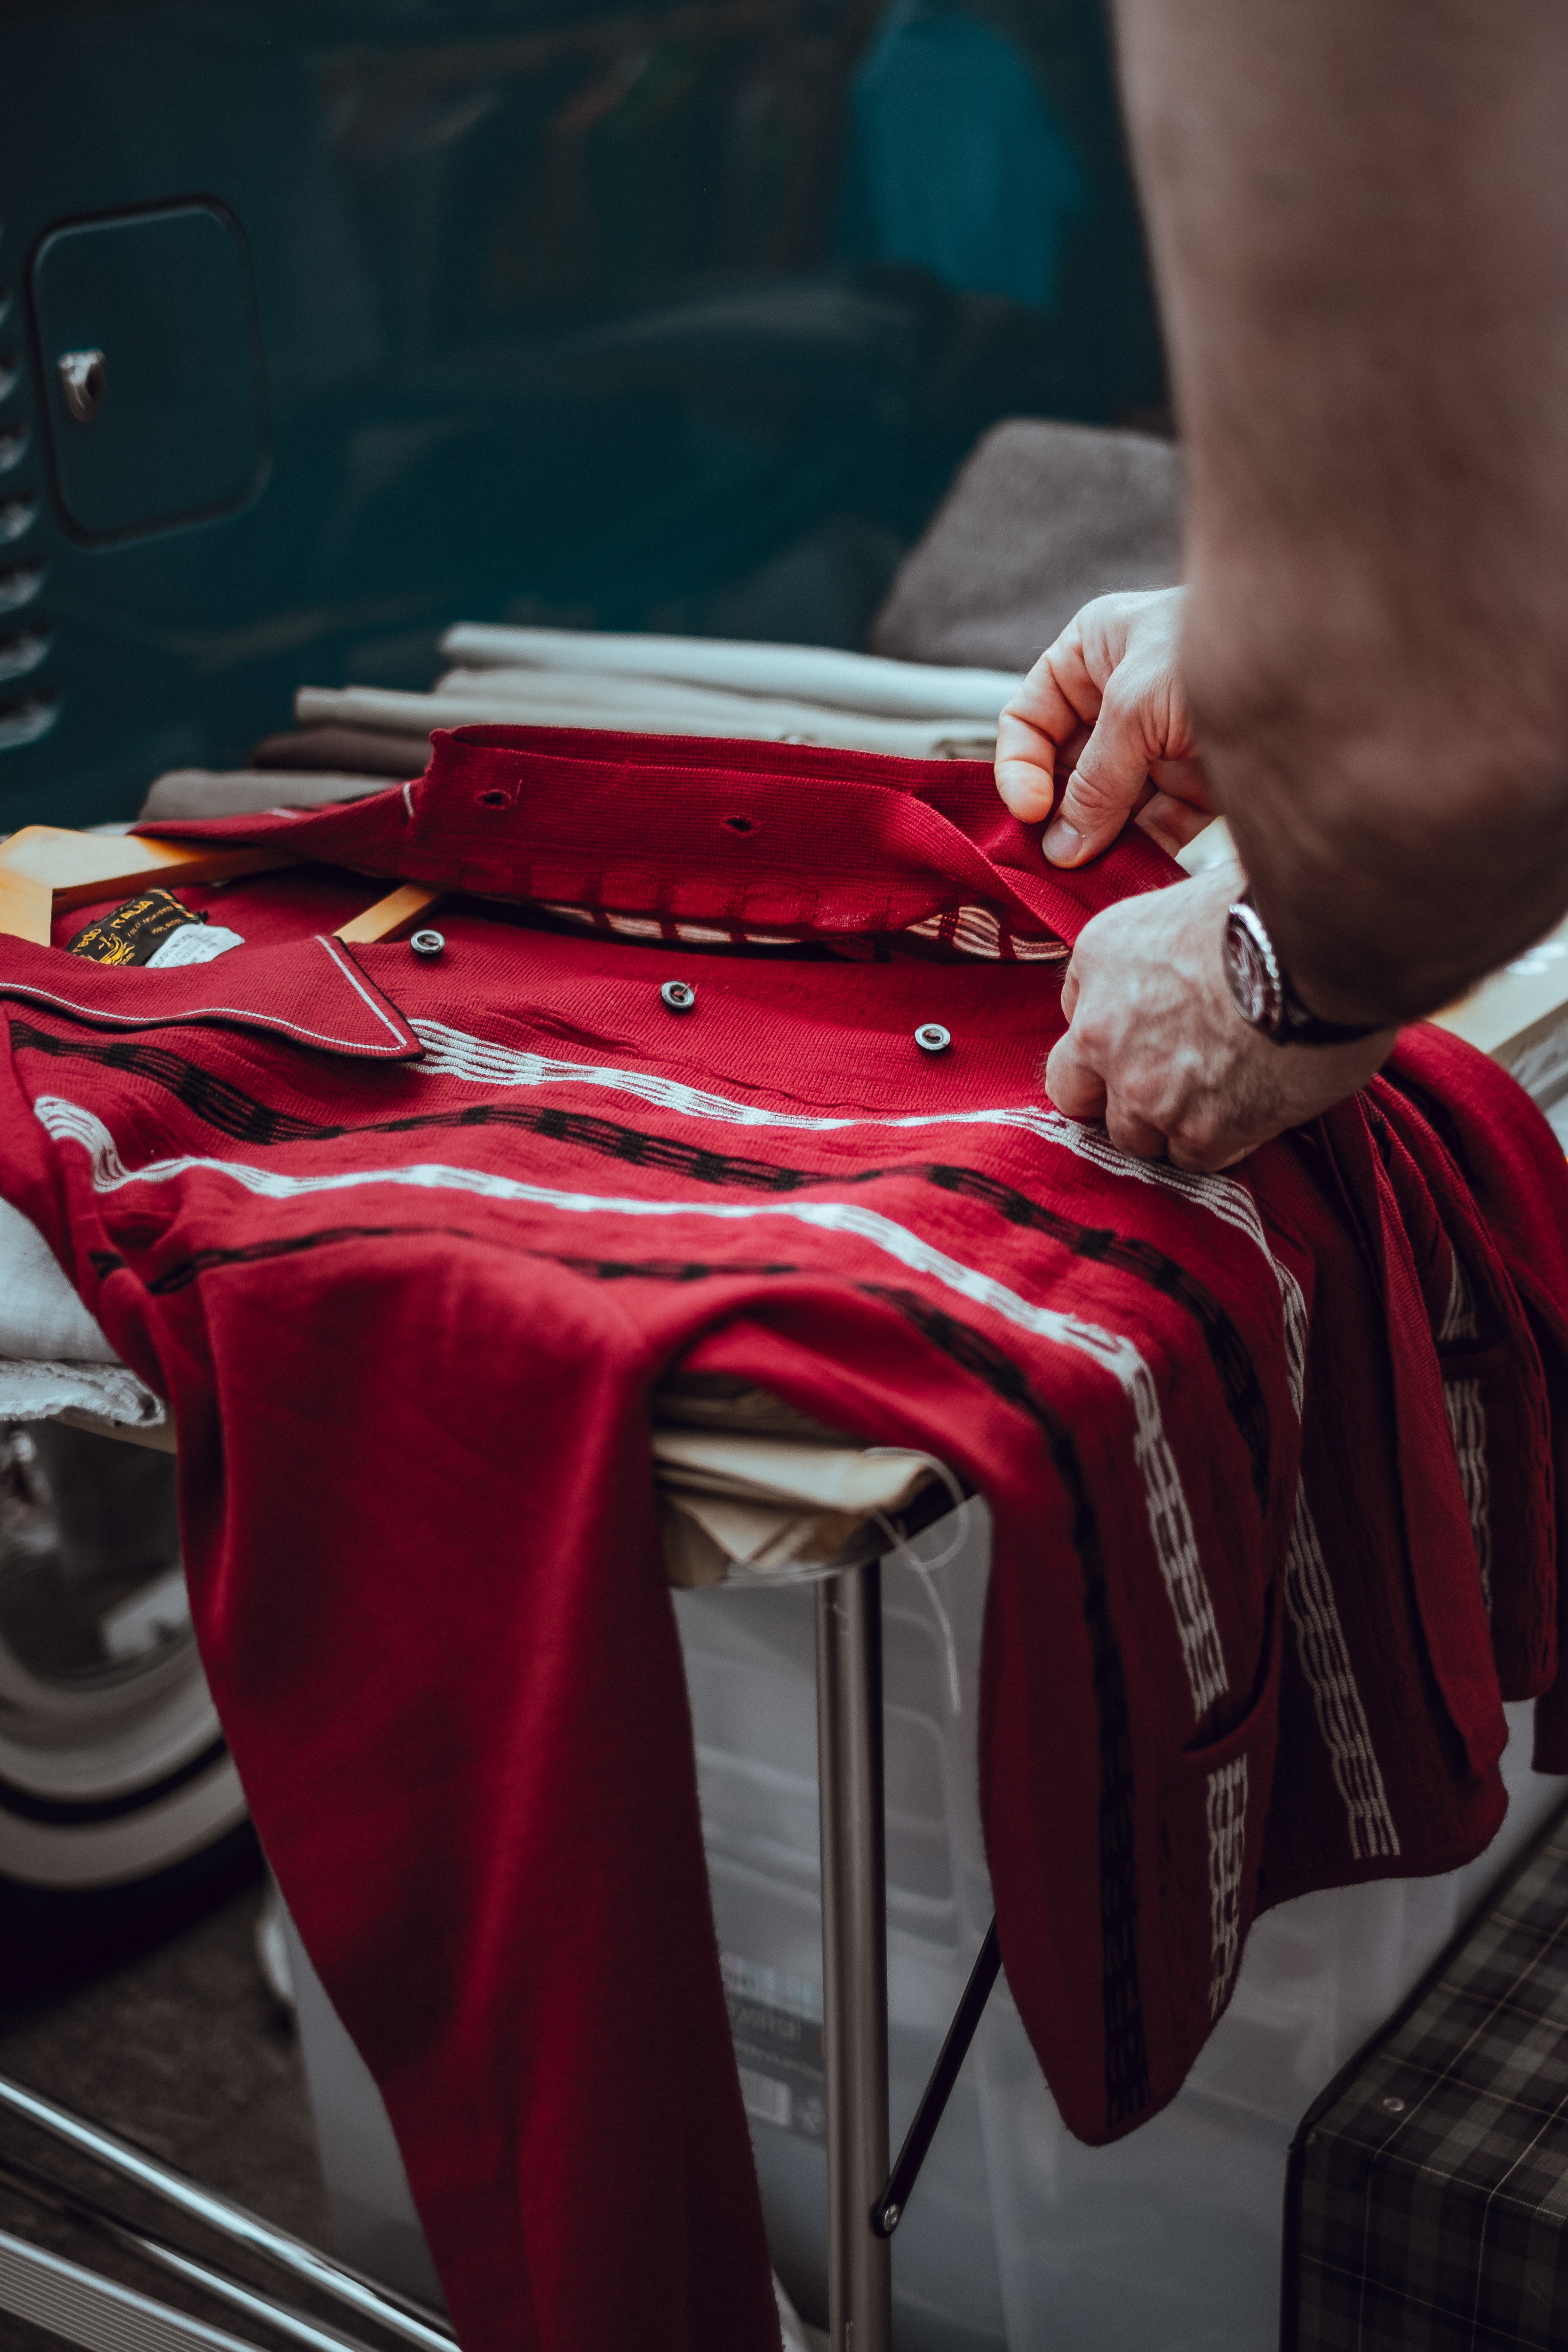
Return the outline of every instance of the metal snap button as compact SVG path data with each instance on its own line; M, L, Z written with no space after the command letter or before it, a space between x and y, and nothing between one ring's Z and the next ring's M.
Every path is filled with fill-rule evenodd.
M413 933L409 940L410 948L417 958L426 961L437 960L444 952L446 942L444 935L434 929L423 929Z
M693 1009L696 1000L694 988L683 982L671 980L662 984L659 992L663 1003L672 1013L684 1013Z
M921 1050L932 1055L947 1051L952 1043L951 1032L944 1026L936 1023L928 1023L918 1027L914 1033L915 1041Z

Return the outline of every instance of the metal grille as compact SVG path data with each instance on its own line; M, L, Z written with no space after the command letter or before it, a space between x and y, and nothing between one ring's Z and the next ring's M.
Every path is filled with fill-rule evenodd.
M257 2352L257 2347L151 2300L0 2231L0 2308L52 2331L85 2352Z
M21 319L13 289L0 284L0 752L35 742L50 730L58 716L58 699L41 677L52 649L52 636L38 609L46 575L37 550L41 501L36 482L37 453L33 425L26 403L26 374L20 350Z

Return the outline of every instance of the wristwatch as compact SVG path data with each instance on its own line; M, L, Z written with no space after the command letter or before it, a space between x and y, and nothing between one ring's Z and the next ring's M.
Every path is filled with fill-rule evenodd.
M1279 1045L1332 1045L1356 1041L1372 1034L1380 1024L1343 1024L1317 1016L1301 1002L1282 965L1248 889L1227 911L1224 957L1226 982L1239 1013L1248 1024Z

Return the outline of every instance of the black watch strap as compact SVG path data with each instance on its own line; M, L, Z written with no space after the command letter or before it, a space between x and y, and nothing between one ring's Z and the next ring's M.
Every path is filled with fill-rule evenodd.
M1279 1045L1334 1045L1359 1041L1373 1034L1381 1024L1341 1024L1316 1015L1302 1002L1285 970L1258 909L1249 886L1228 911L1226 947L1226 975L1238 1010L1247 1023Z

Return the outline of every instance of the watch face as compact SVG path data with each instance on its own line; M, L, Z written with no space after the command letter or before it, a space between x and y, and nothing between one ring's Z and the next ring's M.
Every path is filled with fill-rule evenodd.
M1260 924L1249 908L1238 907L1230 909L1226 935L1226 969L1227 981L1238 1011L1248 1024L1271 1034L1277 1027L1281 1007L1281 990L1277 964Z

